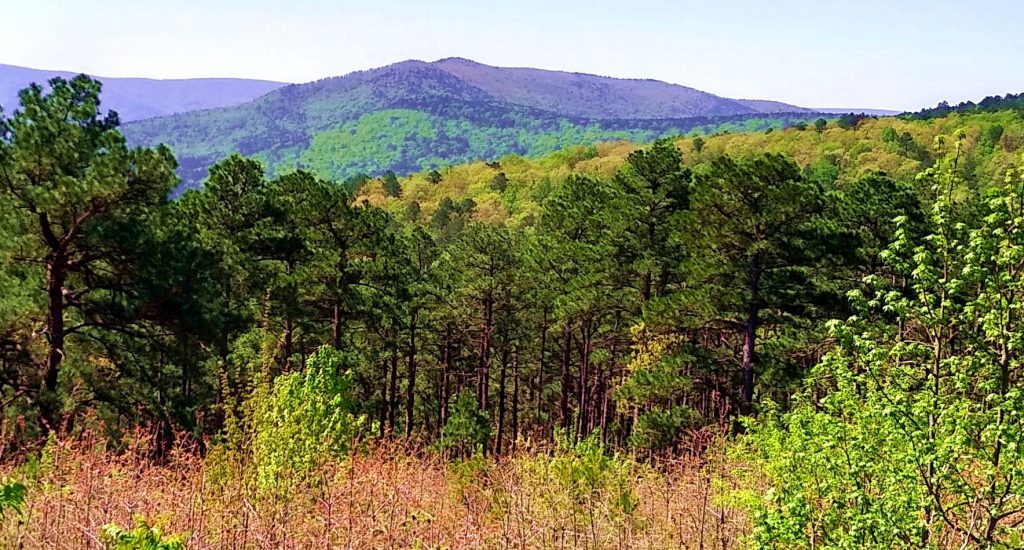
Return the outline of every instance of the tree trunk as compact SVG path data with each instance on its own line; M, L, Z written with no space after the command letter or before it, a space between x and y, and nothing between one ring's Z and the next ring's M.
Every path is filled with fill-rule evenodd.
M341 350L341 315L340 300L336 299L333 305L332 328L332 337L333 347L337 350Z
M495 455L501 455L502 451L502 445L505 428L506 393L507 368L509 363L510 347L506 330L502 352L499 380L498 410L497 419L497 429L495 443Z
M518 353L513 356L513 384L511 432L511 438L510 449L514 449L518 439L519 431L519 397L520 387L519 364Z
M543 407L543 397L545 382L544 378L546 362L546 339L548 328L548 311L545 307L543 314L540 343L539 362L536 386L536 402L535 406L537 417L540 420Z
M379 435L382 439L386 434L388 402L388 375L389 371L388 362L386 359L382 363L382 374L383 386L381 392L381 401L379 411Z
M608 428L610 412L609 395L611 373L599 368L598 374L599 378L598 383L599 390L598 391L599 401L597 401L597 407L599 419L599 425L601 429L601 439L603 444L607 444Z
M393 342L392 347L390 361L389 386L387 410L388 429L390 433L394 433L396 425L397 395L398 359L398 347L397 342Z
M408 366L406 414L406 421L405 434L406 438L411 438L414 418L414 408L416 377L416 336L417 310L411 312L410 320L408 352Z
M484 308L484 322L480 340L480 351L478 369L478 386L477 391L478 402L481 410L488 411L489 404L488 400L489 388L490 352L490 340L493 324L493 299L489 296L485 299Z
M742 400L745 405L749 405L753 399L753 393L756 357L756 332L758 327L760 307L759 286L762 270L762 252L756 252L751 259L748 283L748 303L744 337L742 367Z
M589 418L590 414L589 407L590 403L589 396L589 382L591 335L589 319L581 327L582 346L581 353L579 404L579 411L578 436L583 437L587 434L589 427Z
M294 325L293 321L289 315L286 319L284 352L285 350L285 359L286 365L290 365L291 358L294 353Z
M647 303L651 298L652 294L653 276L651 271L648 267L643 274L642 278L641 291L642 303ZM653 216L653 212L648 212L647 232L648 234L647 246L653 251L656 232L656 227L654 222L650 221Z
M66 260L62 254L56 254L47 261L47 283L48 311L45 329L48 341L48 351L40 390L40 413L43 424L42 431L44 436L58 429L60 412L59 398L57 394L58 378L61 363L65 355L64 350L65 338L64 303L63 293L66 277Z
M440 406L440 414L438 430L440 431L446 423L449 415L450 385L450 379L452 352L451 339L451 328L446 328L441 361L442 370Z
M570 427L571 419L569 409L569 400L570 386L569 371L571 355L571 327L570 323L567 319L564 326L563 337L561 367L561 395L560 406L562 426L565 430Z

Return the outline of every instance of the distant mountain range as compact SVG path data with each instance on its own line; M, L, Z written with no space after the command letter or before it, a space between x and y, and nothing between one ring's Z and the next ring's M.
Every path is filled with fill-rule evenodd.
M286 83L258 80L219 78L206 78L171 80L161 80L141 78L121 78L97 77L103 84L102 104L104 108L117 111L123 122L169 115L203 109L231 106L250 101L284 85ZM18 92L33 82L43 84L53 77L58 76L69 79L78 74L73 72L41 70L0 64L0 105L8 115L18 107Z
M138 145L168 144L180 159L183 184L190 186L202 181L210 164L234 152L261 158L273 173L298 167L312 169L324 177L342 179L359 174L377 174L389 169L402 173L476 160L493 160L509 154L540 155L569 146L619 138L644 142L660 136L692 132L750 131L781 127L818 118L826 112L767 100L729 99L688 87L652 80L624 79L540 69L493 67L457 57L434 62L410 61L303 84L235 79L157 80L116 78L104 79L103 106L120 112L128 138ZM70 74L0 65L0 105L13 105L17 90L32 82Z

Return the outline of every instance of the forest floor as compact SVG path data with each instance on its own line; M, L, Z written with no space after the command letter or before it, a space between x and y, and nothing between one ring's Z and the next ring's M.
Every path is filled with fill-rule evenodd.
M0 527L0 548L102 549L101 532L108 523L130 528L142 519L168 535L182 535L188 548L246 549L253 548L720 548L737 548L749 527L744 513L728 504L740 483L721 473L729 460L719 453L660 461L656 466L622 458L565 457L539 450L521 450L508 457L448 460L434 452L408 449L397 445L371 445L345 460L326 464L301 483L281 483L282 490L259 489L245 465L223 453L203 456L181 448L159 463L145 458L138 448L112 452L93 439L49 443L36 460L0 464L0 477L25 484L28 491L20 513L8 511Z

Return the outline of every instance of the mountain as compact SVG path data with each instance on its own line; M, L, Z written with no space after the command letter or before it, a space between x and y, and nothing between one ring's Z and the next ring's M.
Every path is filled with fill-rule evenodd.
M848 114L852 113L857 114L863 114L871 116L892 116L901 114L901 111L886 109L856 108L830 107L820 107L812 109L821 113L836 114Z
M796 106L776 101L749 99L737 99L736 102L756 112L768 114L786 112L816 112L816 110Z
M237 105L252 100L284 85L284 83L260 80L221 78L206 78L171 80L96 77L103 83L103 107L118 112L122 121L130 121L163 116L197 110ZM51 78L58 76L69 79L78 74L73 72L41 70L0 64L0 104L8 114L18 106L18 92L32 83L43 84Z
M816 118L817 112L777 103L758 102L756 107L689 88L654 81L617 79L552 71L490 67L462 59L447 59L436 62L409 61L309 83L284 86L243 104L133 122L123 128L134 144L166 143L177 153L185 186L200 183L211 164L235 152L263 159L272 173L306 167L327 178L342 179L362 173L377 174L387 170L405 173L461 162L496 159L509 154L536 156L573 145L620 139L642 142L666 135L699 132L761 130Z
M779 102L728 99L688 87L654 80L622 79L587 74L524 68L506 68L489 66L461 58L450 58L436 61L434 65L485 91L495 97L510 103L554 112L568 116L599 119L628 119L677 118L746 114L811 111Z

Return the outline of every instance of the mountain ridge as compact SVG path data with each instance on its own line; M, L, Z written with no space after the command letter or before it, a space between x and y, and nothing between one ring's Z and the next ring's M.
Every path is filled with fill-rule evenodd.
M287 83L266 80L214 77L210 78L162 79L131 77L109 77L93 76L103 83L102 99L104 108L117 111L122 121L126 122L204 109L233 106L255 99ZM18 106L17 93L33 82L41 84L56 76L69 79L81 73L61 70L45 70L4 64L0 64L0 104L8 114Z
M571 146L613 140L644 142L666 135L762 130L806 121L816 115L813 111L777 102L756 99L745 103L680 85L653 80L626 79L539 69L493 67L457 57L433 61L410 60L301 84L283 84L247 101L128 121L122 128L133 145L167 144L174 150L181 166L179 173L186 188L200 184L209 165L235 152L261 159L272 174L305 167L327 178L342 180L361 174L378 174L388 170L405 173L476 160L493 160L509 155L539 156ZM106 83L103 106L120 107L106 93L119 87Z
M753 114L759 111L732 99L722 97L690 87L651 79L625 79L584 73L517 67L496 67L461 58L444 58L432 64L508 102L555 112L569 116L600 119L629 118L683 118L694 116ZM786 112L800 111L799 107L787 105Z

